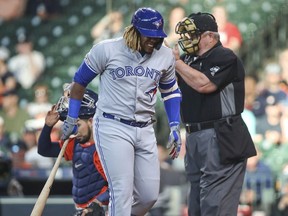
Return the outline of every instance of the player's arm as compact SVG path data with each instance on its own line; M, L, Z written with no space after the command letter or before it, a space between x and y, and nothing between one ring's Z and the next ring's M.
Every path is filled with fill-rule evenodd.
M209 93L213 92L217 90L217 86L212 82L209 79L205 74L189 66L181 60L177 60L176 63L176 67L175 67L177 72L187 84L198 92L201 93Z
M74 77L72 87L70 93L69 105L68 114L66 119L62 128L62 132L63 132L61 139L64 140L68 139L71 134L76 132L76 125L81 103L85 90L86 87L97 75L94 70L90 67L88 65L89 59L88 61L87 56L80 66Z
M163 99L166 112L169 123L170 129L170 133L168 142L167 147L169 150L172 146L170 153L171 158L174 159L178 157L180 150L181 146L180 127L180 106L181 98L182 98L180 90L176 81L176 79L173 79L173 80L167 83L159 83L159 91L161 92L161 96Z
M43 156L48 157L57 157L59 154L60 150L61 150L58 142L52 142L51 139L51 132L53 128L54 127L51 127L46 124L45 124L43 128L39 137L38 144L38 153Z
M185 63L180 59L180 53L178 45L175 45L172 50L176 60L175 67L176 71L189 86L197 91L197 92L202 93L209 93L213 92L217 90L217 86L212 82L209 79L205 74L191 67Z
M60 151L59 143L57 142L51 142L51 133L54 126L59 120L60 117L58 112L56 110L56 105L54 105L50 108L52 109L48 111L46 116L45 119L45 124L41 132L38 142L38 153L43 156L48 157L57 157Z
M180 90L178 87L178 85L175 79L167 83L159 83L159 90L164 103L165 108L170 126L177 125L181 124L180 123L180 106L181 98L182 98Z

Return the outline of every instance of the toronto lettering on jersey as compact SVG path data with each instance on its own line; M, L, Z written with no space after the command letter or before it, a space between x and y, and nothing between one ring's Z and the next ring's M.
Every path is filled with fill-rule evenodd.
M161 72L154 69L146 68L141 67L143 66L138 66L134 68L130 66L126 66L123 68L124 67L119 67L110 71L109 73L112 75L113 79L113 80L120 79L124 77L131 76L138 76L149 77L155 81L157 81L160 79L161 73Z

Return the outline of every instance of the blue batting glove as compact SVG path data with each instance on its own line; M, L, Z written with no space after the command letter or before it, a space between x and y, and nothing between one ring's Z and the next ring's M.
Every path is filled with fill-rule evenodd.
M170 132L169 139L166 147L168 148L166 149L171 149L169 154L172 159L178 158L181 147L182 141L181 143L180 129L179 125L174 125L170 127Z
M61 139L64 140L68 139L70 135L76 133L77 129L77 124L76 126L77 120L76 118L73 118L69 116L67 116L66 120L65 120L63 125L62 126L62 134Z

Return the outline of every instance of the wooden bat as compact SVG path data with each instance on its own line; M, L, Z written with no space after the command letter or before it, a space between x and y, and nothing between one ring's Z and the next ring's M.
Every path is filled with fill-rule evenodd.
M55 178L55 176L61 162L61 160L65 152L65 150L68 144L68 140L70 139L66 139L60 151L56 161L45 184L35 204L30 216L41 216L46 204L48 197L50 193L51 188Z

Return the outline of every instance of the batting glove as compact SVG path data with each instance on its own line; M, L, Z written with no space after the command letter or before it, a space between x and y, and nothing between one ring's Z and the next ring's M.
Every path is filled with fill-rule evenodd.
M67 116L66 120L65 120L63 125L62 128L62 135L61 139L64 140L68 139L70 135L75 133L77 131L77 127L76 122L77 124L77 119L75 118L73 118L69 116Z
M166 147L168 148L166 149L171 149L169 154L172 159L174 159L178 157L181 147L181 142L180 129L179 125L175 125L170 127L170 132L171 130L169 137L168 143Z

